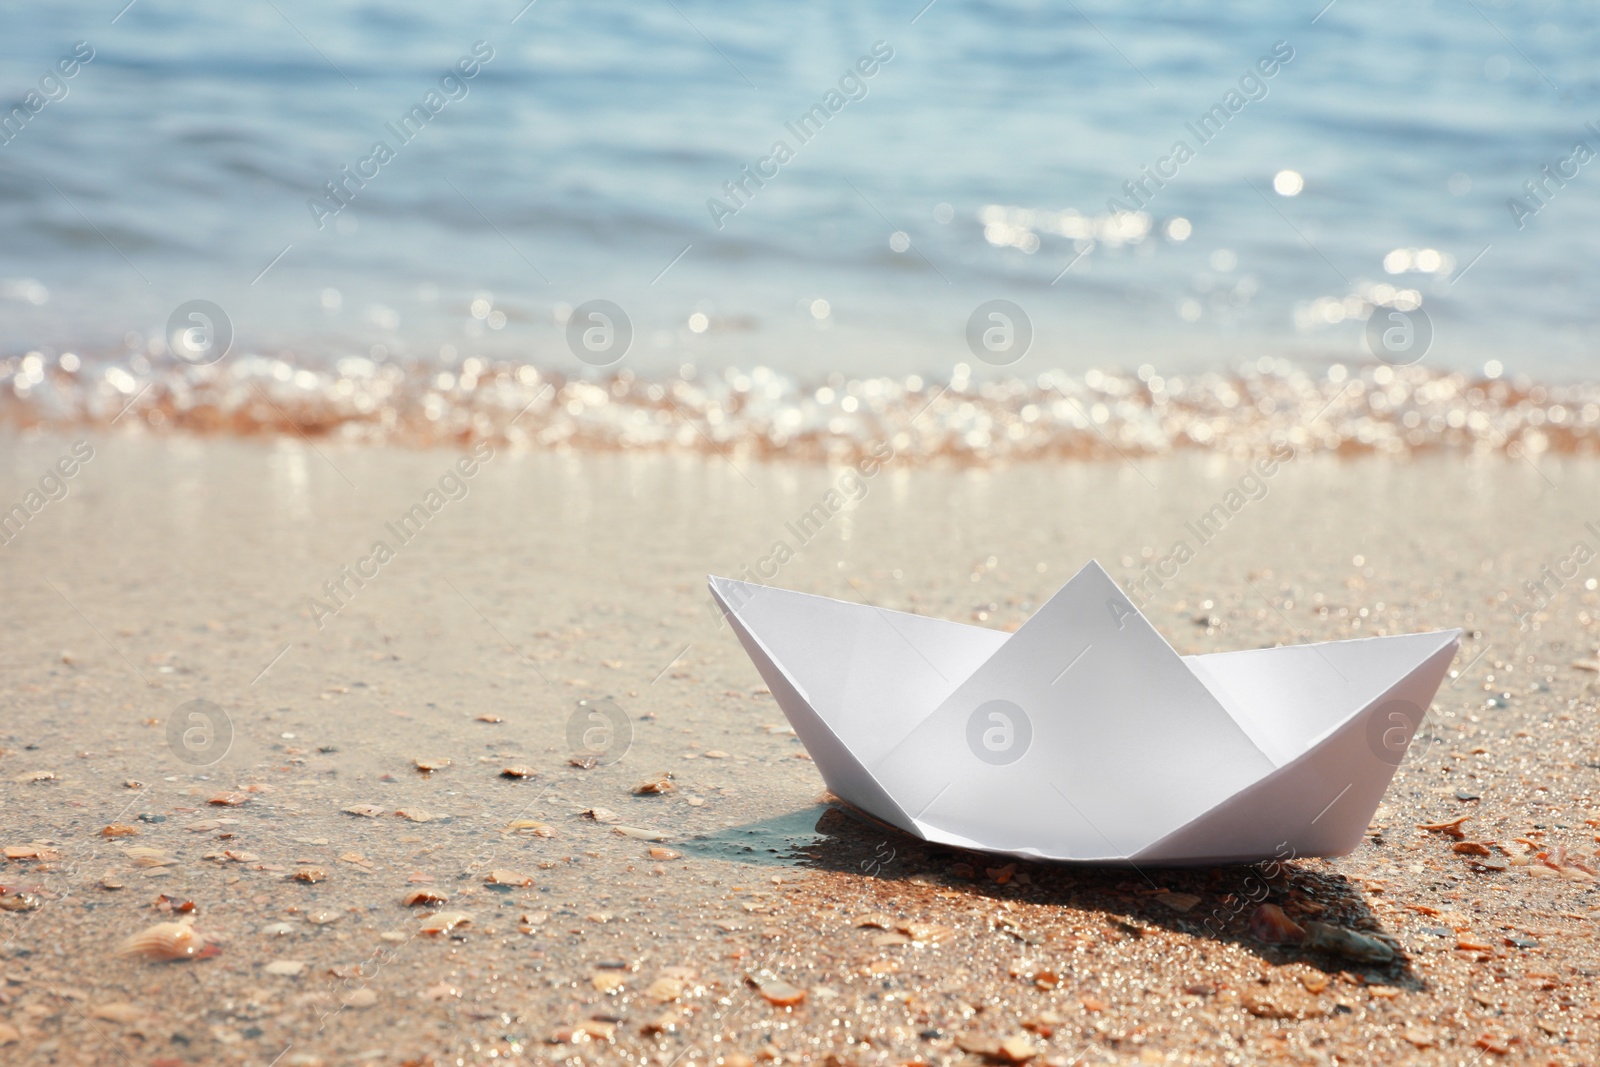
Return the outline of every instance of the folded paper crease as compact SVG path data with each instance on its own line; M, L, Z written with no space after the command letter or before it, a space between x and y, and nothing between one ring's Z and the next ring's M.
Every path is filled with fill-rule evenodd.
M711 592L833 793L850 803L927 841L1034 858L1097 863L1202 863L1347 853L1359 840L1457 649L1459 630L1183 657L1173 650L1097 564L1090 562L1013 634L722 578L709 579Z

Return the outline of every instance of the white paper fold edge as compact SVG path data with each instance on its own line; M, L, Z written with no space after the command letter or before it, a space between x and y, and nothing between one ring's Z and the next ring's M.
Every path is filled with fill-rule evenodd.
M1408 745L1458 649L1460 630L1453 630L1184 657L1186 665L1276 768L1132 855L1057 855L1031 848L1001 848L945 830L909 814L813 704L807 690L747 622L739 609L769 587L712 577L709 589L831 790L843 800L922 839L951 846L1036 859L1099 864L1212 864L1273 858L1344 855L1357 846L1404 753L1404 747L1383 759L1373 745L1390 721L1372 726L1372 716L1404 714ZM944 639L955 633L977 645L964 657L941 656L952 675L940 689L952 691L1005 642L1005 633L775 589L816 608L834 604L843 612L875 612L909 626L930 628ZM1314 711L1327 726L1307 745L1287 742L1273 714L1274 707L1318 702L1319 694L1306 691L1308 675L1328 680L1321 663L1348 682L1340 696L1363 690L1362 698L1340 708L1328 694ZM1313 656L1321 662L1314 671L1305 669ZM921 713L930 714L941 701L935 699Z

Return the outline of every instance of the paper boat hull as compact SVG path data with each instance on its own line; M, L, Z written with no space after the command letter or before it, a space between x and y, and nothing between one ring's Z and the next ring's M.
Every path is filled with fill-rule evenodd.
M1346 854L1356 847L1458 649L1458 630L1225 653L1181 659L1219 709L1226 711L1262 758L1243 787L1192 809L1134 847L1103 834L1067 840L1045 829L1035 838L1006 821L1002 800L999 827L975 832L927 800L927 791L889 773L908 736L924 728L933 708L961 696L1012 636L995 631L743 583L711 579L712 594L833 794L876 818L929 842L1038 860L1105 865L1193 865ZM1061 820L1085 815L1064 793ZM930 757L925 778L934 782L943 772ZM1102 751L1095 756L1115 764L1117 751ZM1036 790L1031 817L1039 818Z

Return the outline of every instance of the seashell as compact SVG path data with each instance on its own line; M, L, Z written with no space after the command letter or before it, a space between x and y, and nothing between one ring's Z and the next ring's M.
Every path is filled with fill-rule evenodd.
M367 804L362 804L342 809L345 813L362 817L375 818L383 814L385 809L380 806Z
M597 807L584 810L581 815L601 823L612 824L620 822L621 816L609 809Z
M3 849L4 856L8 859L26 859L42 861L51 861L60 859L60 853L51 848L37 845L28 845L24 846L8 846Z
M239 806L244 804L250 799L246 794L237 792L224 792L212 796L208 800L208 804L220 806Z
M354 991L343 1001L346 1007L357 1009L366 1009L376 1004L378 998L376 992L369 988L364 987Z
M108 825L102 829L101 836L108 837L135 836L140 832L137 829L131 826L123 824L114 823Z
M656 842L668 841L668 835L652 829L618 825L613 827L613 832L625 837Z
M472 917L469 913L462 911L438 912L428 918L421 927L421 934L437 935L450 932L459 926L471 925Z
M306 964L302 961L281 959L268 962L263 969L268 974L277 976L292 977L300 975L306 968Z
M134 866L142 868L151 868L175 865L177 860L167 855L162 849L148 846L134 846L126 849L125 856Z
M15 912L36 910L41 904L41 898L35 894L20 888L0 886L0 910Z
M119 956L140 957L153 961L161 962L194 959L207 945L205 937L188 922L165 922L153 925L123 941L118 950Z
M798 1004L806 999L806 991L785 981L768 970L747 975L747 980L756 987L763 998L775 1006L790 1007Z
M506 832L526 830L531 831L534 835L547 838L555 836L555 830L549 824L535 820L519 819L508 824Z
M1038 1054L1038 1050L1025 1033L1002 1039L980 1035L967 1034L956 1037L955 1043L962 1051L981 1056L993 1062L1021 1064Z
M193 901L182 901L162 893L156 899L151 906L159 910L186 914L194 912L196 907Z
M535 776L535 772L529 767L522 765L512 765L504 768L501 772L501 776L516 779L523 779Z
M896 930L901 933L920 943L938 943L949 939L955 936L956 932L953 928L925 922L906 922L897 924Z
M515 886L524 887L533 885L533 877L519 872L502 869L496 869L489 872L484 879L486 883L492 885Z
M397 809L396 815L418 823L426 823L434 820L436 816L426 810L418 808Z
M675 789L674 784L666 777L645 782L634 788L635 795L655 795L668 793Z
M1395 954L1393 948L1385 942L1343 927L1313 921L1306 924L1306 946L1321 949L1340 956L1365 962L1379 963L1393 961Z
M500 723L504 720L499 716L490 713L487 713L476 716L476 721L488 723Z
M425 775L451 765L452 761L447 758L416 758L413 762L417 769Z
M666 976L662 976L654 980L645 991L645 996L659 1003L669 1003L675 1000L683 993L686 983L683 979Z
M1252 914L1249 921L1249 932L1254 939L1269 944L1298 943L1306 937L1305 930L1288 917L1279 906L1272 904L1262 904Z
M1472 816L1464 815L1455 819L1442 822L1427 824L1417 824L1417 828L1427 831L1441 833L1459 840L1465 836L1461 826Z
M434 889L420 889L414 891L406 896L403 902L406 906L445 904L449 899L447 894Z
M653 847L648 850L650 858L658 860L674 860L681 857L681 853L675 851L667 848L659 847Z
M295 880L305 883L314 884L325 880L327 876L323 869L315 867L303 867L295 872L291 877Z
M90 1018L125 1024L130 1024L145 1018L145 1013L134 1005L126 1002L111 1002L98 1005L90 1009L89 1014Z
M590 1041L597 1042L610 1042L614 1040L616 1023L610 1021L597 1019L589 1019L578 1023L575 1028L575 1040L582 1040L576 1035L582 1035Z
M1194 894L1178 892L1165 891L1156 895L1154 899L1175 911L1187 912L1201 902L1201 897Z

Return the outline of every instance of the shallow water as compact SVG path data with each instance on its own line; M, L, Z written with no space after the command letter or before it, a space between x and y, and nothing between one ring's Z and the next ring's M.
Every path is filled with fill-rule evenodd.
M602 297L623 306L633 326L629 368L660 381L688 362L709 370L763 365L800 380L944 374L968 354L962 331L978 302L1002 296L1021 305L1034 323L1034 370L1153 365L1166 376L1266 357L1363 359L1362 325L1376 304L1420 300L1436 329L1429 365L1474 373L1491 359L1546 381L1577 377L1593 348L1595 265L1585 240L1600 219L1584 168L1520 226L1506 203L1583 138L1597 148L1594 55L1600 16L1585 6L1334 3L1289 9L1243 4L1028 4L801 5L740 15L703 2L641 7L604 3L310 4L292 1L249 10L141 0L119 13L88 3L26 6L10 13L0 51L0 93L18 101L83 40L94 54L0 150L0 355L91 351L129 358L167 345L167 317L186 300L214 300L232 321L236 349L320 370L349 355L455 368L471 357L578 373L562 324L571 307ZM894 55L803 145L787 128L881 41ZM388 130L481 40L493 54L407 143ZM1294 53L1204 145L1188 128L1280 43ZM786 138L796 155L717 227L706 203ZM307 203L379 139L397 153L319 224ZM1196 155L1140 206L1123 189L1181 140ZM1284 170L1304 176L1298 196L1272 191Z

